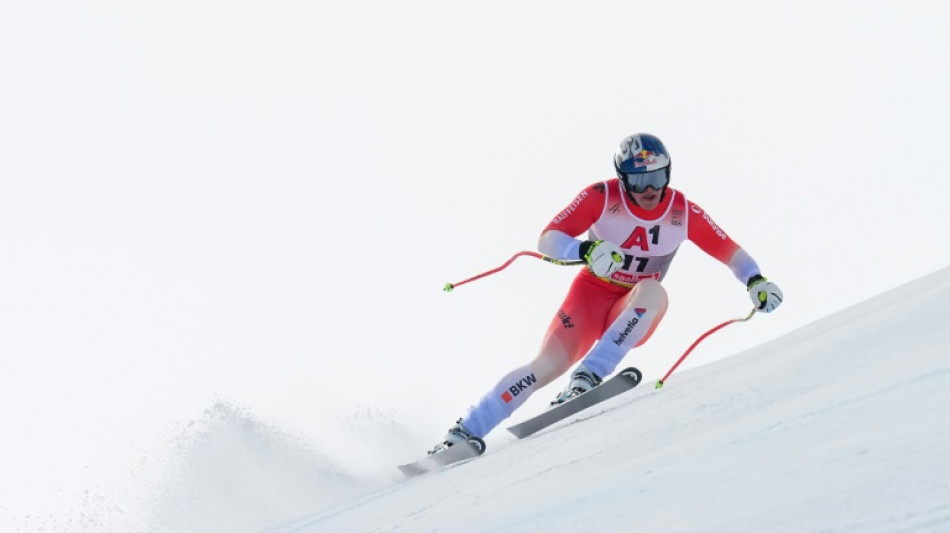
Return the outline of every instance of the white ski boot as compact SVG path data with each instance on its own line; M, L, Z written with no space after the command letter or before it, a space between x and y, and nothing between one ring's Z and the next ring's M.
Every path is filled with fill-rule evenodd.
M574 372L571 380L567 387L549 404L553 407L572 399L598 386L602 383L602 379L581 364Z
M428 453L430 455L440 452L456 444L472 439L474 436L461 425L461 418L449 429L442 442L434 446Z

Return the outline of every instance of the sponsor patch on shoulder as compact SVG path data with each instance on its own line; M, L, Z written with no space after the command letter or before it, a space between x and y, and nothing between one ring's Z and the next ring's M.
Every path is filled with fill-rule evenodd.
M556 225L568 218L573 212L577 210L579 206L590 194L585 190L580 193L569 206L565 209L556 217L551 221Z

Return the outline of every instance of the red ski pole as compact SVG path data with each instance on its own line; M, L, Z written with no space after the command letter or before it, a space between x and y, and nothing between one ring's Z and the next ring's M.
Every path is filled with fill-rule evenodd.
M498 272L506 268L515 260L521 256L528 256L537 258L553 264L566 266L577 265L582 265L586 263L581 260L577 260L567 261L555 259L533 251L521 251L514 255L502 265L496 268L456 283L447 283L444 288L445 292L450 292L456 287Z
M682 355L664 376L656 384L657 389L662 388L663 384L683 361L700 342L713 333L733 323L746 321L752 318L756 312L756 308L753 308L751 312L744 318L737 318L729 320L718 325L703 334L697 339L692 344Z

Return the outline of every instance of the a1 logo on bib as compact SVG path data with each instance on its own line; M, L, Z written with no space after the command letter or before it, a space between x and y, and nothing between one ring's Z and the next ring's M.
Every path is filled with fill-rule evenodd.
M649 251L649 246L651 243L655 245L659 243L659 236L660 226L655 224L649 231L645 228L641 226L637 226L626 240L621 247L627 249L638 248L642 251ZM650 236L648 239L648 232Z

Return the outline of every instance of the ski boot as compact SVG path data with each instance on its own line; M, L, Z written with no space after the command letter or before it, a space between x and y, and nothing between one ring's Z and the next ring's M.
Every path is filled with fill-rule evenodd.
M432 455L441 452L454 445L462 442L467 441L473 445L480 453L484 451L485 445L483 440L471 434L461 423L461 417L455 425L449 428L442 442L436 445L428 451L428 455Z
M571 380L567 387L551 402L550 406L554 407L574 398L594 388L602 383L602 379L581 364L574 372Z

